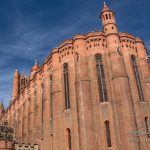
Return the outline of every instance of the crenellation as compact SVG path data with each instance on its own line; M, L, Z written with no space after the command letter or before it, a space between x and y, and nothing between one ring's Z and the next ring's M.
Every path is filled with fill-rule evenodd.
M72 40L68 41L69 40L66 41L60 45L58 51L60 52L58 54L59 58L59 62L62 62L66 60L67 59L71 58L73 53L73 49Z

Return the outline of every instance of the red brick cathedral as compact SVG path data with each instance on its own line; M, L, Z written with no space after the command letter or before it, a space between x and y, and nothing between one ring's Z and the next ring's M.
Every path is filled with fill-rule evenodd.
M16 142L28 144L29 143L38 145L40 150L150 150L150 134L149 130L150 126L150 69L148 53L143 41L139 38L125 32L118 32L117 25L115 19L115 14L105 3L100 16L103 28L101 32L90 32L86 34L81 34L75 35L72 39L62 42L58 47L53 49L49 56L45 59L44 63L40 66L36 63L31 70L29 76L22 75L15 69L13 85L12 100L8 108L4 111L2 105L0 112L1 121L7 121L9 125L14 129L14 138Z

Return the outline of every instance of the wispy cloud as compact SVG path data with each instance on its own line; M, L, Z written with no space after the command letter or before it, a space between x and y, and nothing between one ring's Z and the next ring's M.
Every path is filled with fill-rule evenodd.
M28 74L30 69L34 63L34 59L37 59L40 64L49 53L50 53L51 49L55 47L64 40L70 38L78 33L85 33L89 31L101 30L101 24L99 19L100 9L102 8L103 2L98 0L92 1L88 0L84 1L78 0L74 1L66 0L58 0L54 1L44 0L46 1L38 0L13 0L9 3L5 2L1 2L0 9L0 69L0 73L1 77L0 80L0 99L4 99L5 105L6 107L8 104L8 102L11 96L13 75L15 69L19 69L21 73ZM117 0L114 2L108 0L107 2L112 8L116 13L116 17L119 29L119 30L133 33L136 36L141 36L146 42L147 47L150 48L149 42L150 40L149 36L150 32L148 24L150 23L150 19L147 13L149 10L150 3L149 0L144 0L145 4L142 0L129 0L123 1Z

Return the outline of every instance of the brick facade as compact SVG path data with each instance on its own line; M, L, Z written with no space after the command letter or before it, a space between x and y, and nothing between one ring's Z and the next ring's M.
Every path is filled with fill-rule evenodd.
M75 35L72 39L62 42L58 47L53 49L51 53L40 67L36 63L31 70L29 76L22 76L17 69L14 74L12 102L7 109L2 115L2 120L8 120L10 126L12 126L15 130L17 142L22 143L29 143L38 144L41 150L128 150L146 150L150 149L148 126L150 113L150 73L148 59L148 54L143 41L139 38L137 38L130 34L123 32L118 32L117 25L115 19L115 13L105 4L100 16L102 21L103 29L101 32L92 32L82 35ZM140 136L134 136L133 131L138 132ZM146 132L142 136L142 131Z

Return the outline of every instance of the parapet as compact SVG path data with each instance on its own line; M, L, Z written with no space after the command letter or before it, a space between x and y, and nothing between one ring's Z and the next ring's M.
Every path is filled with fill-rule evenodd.
M86 38L88 38L94 36L104 36L104 33L102 32L96 32L92 31L94 32L87 32L89 33L85 34Z
M52 50L52 54L55 53L59 52L58 51L58 48L53 48Z
M133 35L126 32L119 32L119 36L121 37L125 37L135 39L135 37Z
M61 44L60 43L58 47L59 49L66 45L71 44L72 44L72 40L67 40L63 41Z
M137 37L136 40L137 44L139 42L144 44L143 40L141 38Z
M78 39L85 39L85 35L81 34L78 34L74 36L73 39L74 41Z

